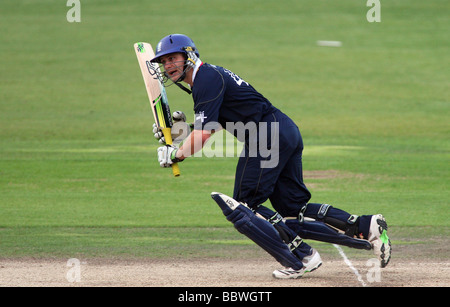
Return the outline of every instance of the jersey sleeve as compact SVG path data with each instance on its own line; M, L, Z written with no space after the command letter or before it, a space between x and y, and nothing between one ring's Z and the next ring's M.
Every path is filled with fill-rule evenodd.
M221 126L219 123L219 111L223 101L226 84L222 75L218 70L211 66L206 66L199 71L196 76L192 94L194 101L194 108L195 116L194 129L199 130L219 130Z

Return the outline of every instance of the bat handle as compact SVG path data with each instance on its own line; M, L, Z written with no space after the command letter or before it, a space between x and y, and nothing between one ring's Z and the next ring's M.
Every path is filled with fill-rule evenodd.
M172 145L172 142L173 144L171 133L171 128L162 128L162 131L167 145ZM178 164L179 163L173 163L172 166L173 175L176 177L180 176L180 170Z

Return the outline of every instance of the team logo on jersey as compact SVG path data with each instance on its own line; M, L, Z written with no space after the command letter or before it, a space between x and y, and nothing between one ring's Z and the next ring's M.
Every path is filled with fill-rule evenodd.
M204 120L208 117L204 115L204 111L200 111L200 112L196 114L195 118L195 122L196 121L200 120L202 124L204 121Z

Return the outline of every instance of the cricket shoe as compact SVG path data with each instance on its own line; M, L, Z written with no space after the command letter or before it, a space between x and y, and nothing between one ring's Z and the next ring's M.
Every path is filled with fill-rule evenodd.
M374 252L380 261L381 268L386 267L390 260L391 256L391 243L389 238L387 232L388 227L385 218L380 214L372 216L369 232L368 241L372 244Z
M312 254L303 258L302 262L303 266L300 270L295 270L291 268L287 268L279 270L275 270L273 273L273 277L280 279L297 279L302 277L306 273L311 272L315 270L321 266L322 262L321 258L316 249L312 249Z

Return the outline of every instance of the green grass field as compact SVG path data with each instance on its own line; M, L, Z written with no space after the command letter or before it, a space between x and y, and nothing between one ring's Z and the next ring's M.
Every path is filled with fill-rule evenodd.
M174 179L170 170L160 168L156 158L157 143L151 133L152 117L139 68L132 46L136 41L147 41L155 45L164 35L183 32L193 38L204 61L229 68L249 82L300 125L305 144L304 161L305 179L313 194L312 201L328 203L356 214L383 213L388 220L394 245L405 246L405 258L409 245L449 242L449 118L450 112L449 33L449 1L381 0L381 23L368 23L366 1L343 0L339 1L216 1L141 1L81 0L81 23L68 23L66 1L46 0L1 0L0 5L0 217L0 257L222 257L233 250L250 257L255 245L235 231L209 196L212 190L232 194L236 158L192 158L180 164L182 176ZM175 87L168 87L171 110L182 110L193 121L192 99ZM340 48L316 46L319 39L343 41ZM448 245L436 256L449 259Z

